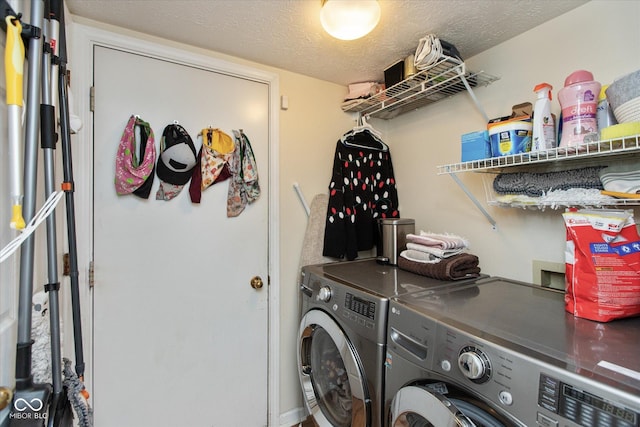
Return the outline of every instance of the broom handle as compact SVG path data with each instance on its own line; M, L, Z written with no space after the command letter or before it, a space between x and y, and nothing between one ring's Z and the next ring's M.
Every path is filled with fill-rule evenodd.
M41 78L42 84L41 106L40 104L41 135L40 139L43 156L44 174L44 186L45 198L49 198L55 191L55 152L56 144L55 109L52 102L51 83L52 55L50 47L57 41L57 35L50 24L49 14L45 13L45 23L44 27L45 45L48 49L44 49ZM49 295L50 335L51 355L52 382L54 397L60 395L62 391L62 369L59 290L60 286L58 275L57 248L57 238L56 215L49 215L46 220L47 277L49 282L45 285L45 290ZM48 12L48 0L45 0L45 12ZM58 408L51 404L50 410L54 411ZM49 417L54 420L54 415Z
M58 43L59 59L58 81L60 128L63 165L63 173L66 208L68 247L69 253L69 272L71 288L71 298L75 351L75 371L79 378L83 380L85 366L83 352L82 323L79 291L77 243L75 213L73 168L71 144L71 136L67 88L68 84L66 68L67 62L66 39L63 0L52 0L51 7L52 19L59 19L59 39Z
M22 200L23 202L21 169L20 167L22 156L20 152L22 136L23 79L23 74L25 49L21 36L22 26L19 20L12 15L5 18L7 28L6 32L5 61L6 89L6 99L8 114L8 131L9 143L8 154L10 173L10 192L12 212L10 227L17 230L24 230L25 224L22 212Z
M28 60L28 73L24 146L24 196L23 213L25 221L29 223L35 214L38 155L38 139L41 73L43 46L42 37L31 37L29 41ZM20 263L17 343L16 368L16 390L32 387L31 364L31 330L35 243L34 236L30 235L21 246ZM31 0L31 18L34 29L42 29L44 4L42 0Z

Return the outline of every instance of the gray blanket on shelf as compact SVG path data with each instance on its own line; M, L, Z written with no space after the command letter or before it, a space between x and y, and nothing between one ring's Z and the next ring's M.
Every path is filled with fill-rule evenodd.
M526 172L506 173L501 173L494 178L493 187L497 194L523 194L534 197L538 197L551 191L558 190L566 190L572 188L599 189L603 189L602 183L599 176L599 172L604 166L597 166L561 171L541 173Z

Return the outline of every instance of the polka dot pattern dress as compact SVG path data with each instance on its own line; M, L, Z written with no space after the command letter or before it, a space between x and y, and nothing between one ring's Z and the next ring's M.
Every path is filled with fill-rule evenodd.
M372 249L377 242L377 218L399 218L398 198L390 152L388 151L349 146L338 141L334 157L333 171L329 189L329 200L325 231L323 255L336 258L356 259L358 251Z

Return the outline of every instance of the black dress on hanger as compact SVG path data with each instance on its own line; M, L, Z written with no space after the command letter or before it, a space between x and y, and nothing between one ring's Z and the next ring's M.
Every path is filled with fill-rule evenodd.
M377 218L396 218L400 216L398 208L398 198L390 153L386 144L377 136L367 129L357 129L344 135L336 144L331 182L329 186L329 200L324 239L323 255L329 257L355 259L359 251L372 249L376 244L378 235Z

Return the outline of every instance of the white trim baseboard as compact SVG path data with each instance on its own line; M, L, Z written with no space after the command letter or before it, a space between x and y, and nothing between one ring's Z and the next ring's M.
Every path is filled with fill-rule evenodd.
M280 415L279 424L280 427L289 427L293 426L298 425L306 418L306 413L303 407L299 407L284 413Z

